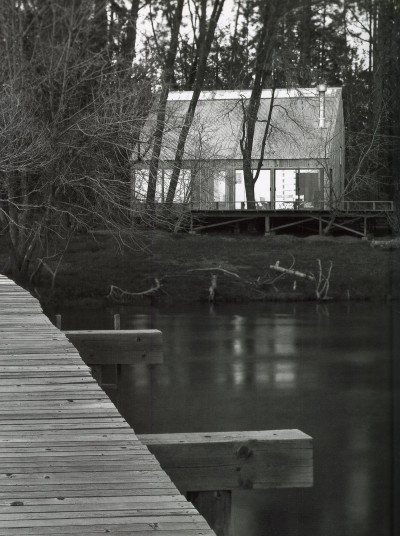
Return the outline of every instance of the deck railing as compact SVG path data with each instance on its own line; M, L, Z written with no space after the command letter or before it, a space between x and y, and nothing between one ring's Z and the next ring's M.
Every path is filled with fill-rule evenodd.
M257 201L252 205L244 201L240 202L204 201L194 201L185 203L179 202L175 202L170 206L170 210L178 215L183 212L198 211L254 211L258 212L273 211L304 211L304 212L325 210L326 211L351 212L393 212L393 202L388 200L382 201L377 200L365 201L342 201L333 205L321 202L313 203L293 200L295 201ZM131 207L139 213L143 212L146 206L145 202L137 202ZM156 209L167 206L166 204L158 201L155 205Z

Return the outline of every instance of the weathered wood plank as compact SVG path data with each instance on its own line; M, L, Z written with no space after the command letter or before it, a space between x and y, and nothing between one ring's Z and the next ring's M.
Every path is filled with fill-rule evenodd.
M163 362L162 339L162 333L158 330L150 330L105 330L95 331L91 330L83 331L64 331L65 334L78 350L82 358L87 364L94 365L108 365L127 364L131 365L137 363L155 364Z
M182 493L190 491L203 491L285 487L309 487L313 485L313 454L311 437L297 430L278 430L196 434L173 434L139 435L140 440L147 445Z
M99 387L76 350L62 333L44 316L36 299L0 274L0 536L95 534L147 534L156 531L166 535L210 536L214 534L192 505L179 493L156 459L138 439L103 391ZM136 355L143 349L137 340Z

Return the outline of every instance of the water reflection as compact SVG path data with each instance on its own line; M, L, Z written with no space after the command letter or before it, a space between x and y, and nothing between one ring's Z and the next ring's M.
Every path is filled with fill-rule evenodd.
M234 536L310 536L390 536L391 468L390 377L390 310L383 305L355 304L298 304L281 304L216 306L210 315L209 307L168 310L147 310L119 309L122 328L157 328L163 330L165 363L161 365L125 367L115 400L121 411L138 433L147 433L294 428L303 430L314 438L315 486L311 489L274 489L263 491L239 491L234 493L233 516ZM109 311L98 314L97 323L74 312L64 314L67 329L112 328L112 317Z

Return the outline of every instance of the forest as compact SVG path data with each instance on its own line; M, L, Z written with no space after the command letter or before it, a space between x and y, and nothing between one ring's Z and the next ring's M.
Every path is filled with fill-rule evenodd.
M149 113L155 113L157 126L149 145L150 166L146 201L147 213L142 224L153 225L154 206L168 95L171 90L189 90L193 92L176 148L173 171L166 199L167 205L174 202L186 142L201 90L251 89L251 96L246 106L247 123L242 150L244 163L251 158L252 140L262 89L315 87L320 83L343 88L346 140L346 182L352 185L348 195L394 200L396 209L391 219L392 230L397 234L400 229L400 98L400 0L27 0L2 0L0 7L0 53L2 61L0 99L0 231L9 252L9 270L21 277L29 277L46 263L59 261L75 233L102 227L121 239L123 228L132 228L129 188L134 151Z

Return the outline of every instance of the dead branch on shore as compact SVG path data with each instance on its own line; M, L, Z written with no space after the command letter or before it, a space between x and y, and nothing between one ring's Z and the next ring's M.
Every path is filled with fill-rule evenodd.
M151 287L145 291L139 292L131 292L124 290L117 286L113 285L110 286L110 291L106 298L117 302L124 303L129 302L138 297L149 296L153 295L161 289L161 283L159 279L155 277L155 286Z
M216 267L212 267L198 268L187 270L187 273L198 271L219 271L232 276L240 279L240 276L236 273L229 271L225 269L220 266Z
M295 277L309 280L314 282L315 286L315 292L317 300L329 300L328 293L330 285L330 279L334 262L330 261L326 274L324 274L322 264L320 259L317 259L318 271L316 276L313 272L309 273L302 272L294 269L294 261L290 268L281 267L278 260L274 265L270 265L269 268L283 275L287 274L293 277Z
M275 271L291 275L295 277L306 278L311 280L315 279L314 275L307 274L291 268L286 268L282 267L279 265L279 261L276 261L275 265L270 265L269 268Z

